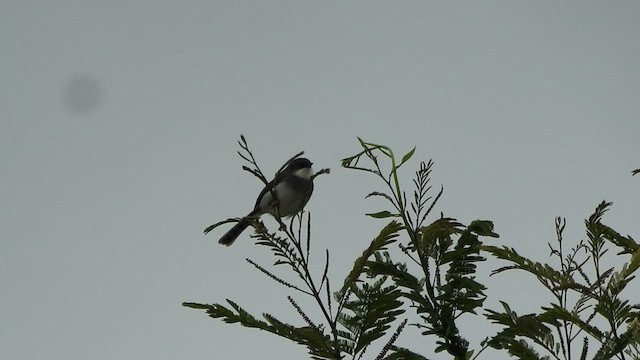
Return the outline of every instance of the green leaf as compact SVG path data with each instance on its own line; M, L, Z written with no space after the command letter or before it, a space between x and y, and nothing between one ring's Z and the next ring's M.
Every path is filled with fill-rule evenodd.
M416 147L413 148L413 149L408 152L408 153L403 156L399 165L398 166L398 167L410 159L413 155L415 153Z
M571 277L556 270L547 264L538 263L518 254L515 249L506 247L485 246L481 248L498 258L510 262L512 265L493 270L492 275L508 270L515 269L520 269L535 275L544 286L551 290L569 284L576 283Z
M511 310L507 303L501 302L503 306L504 312L498 312L491 310L487 310L486 317L494 323L502 325L505 327L501 332L491 338L486 344L496 349L507 349L509 353L521 359L550 359L546 356L542 357L522 338L526 338L532 340L549 352L555 354L556 345L552 328L559 326L558 320L546 312L540 315L534 314L530 314L519 316Z
M231 309L219 304L212 304L212 305L184 302L183 306L195 309L205 310L210 317L215 318L220 318L227 323L240 323L242 326L264 330L275 333L273 328L263 321L257 319L231 300L226 300L232 309Z
M411 244L410 248L413 249L413 248L417 249L419 254L422 253L435 258L437 264L439 262L441 257L453 244L453 235L461 233L463 225L459 223L454 219L450 218L441 218L428 225L420 228L420 232L421 236L418 236L415 242Z
M400 299L403 293L395 286L384 286L387 277L380 277L372 283L365 282L352 284L349 295L338 317L338 323L348 330L352 334L347 338L355 342L352 355L363 351L376 340L385 335L398 315L402 314L405 310L401 308L403 303Z
M493 231L494 227L493 222L486 220L475 220L470 223L467 228L469 231L481 236L486 236L490 237L499 238L499 235Z
M602 341L605 335L601 330L596 327L591 325L585 321L581 319L578 315L573 312L571 312L564 308L558 307L557 305L553 305L551 308L543 307L543 309L547 315L557 320L561 320L566 321L572 323L599 341Z
M285 323L266 313L262 315L267 321L258 320L233 301L227 300L231 309L219 304L205 305L207 304L190 303L184 302L183 306L195 309L204 309L211 318L220 318L227 323L238 323L244 327L260 329L290 340L307 347L309 353L313 359L324 359L339 360L340 356L339 351L334 343L330 341L328 336L324 334L320 328L309 326L297 327Z
M368 213L364 215L379 219L384 218L395 217L399 217L399 214L394 214L390 212L385 210L386 211L382 211L375 213Z
M430 360L425 357L406 348L393 346L390 354L384 357L383 360Z
M403 156L400 163L396 165L395 166L391 171L391 172L390 176L396 172L402 165L412 157L415 151L416 147L413 148L413 149Z
M640 245L634 239L629 236L623 236L609 227L601 224L602 226L602 233L604 238L622 249L618 254L632 254L640 250Z
M398 236L398 231L403 227L398 221L392 221L381 230L379 234L363 252L361 256L354 261L354 264L352 269L345 279L342 288L335 295L338 301L341 302L347 291L357 280L364 271L367 259L372 256L376 252L382 250L388 245L396 241L396 237Z

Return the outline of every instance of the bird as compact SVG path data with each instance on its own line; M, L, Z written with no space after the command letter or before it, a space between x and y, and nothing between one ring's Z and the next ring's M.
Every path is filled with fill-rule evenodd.
M264 214L268 213L275 217L280 223L280 218L293 216L302 211L312 195L313 189L313 177L312 162L306 158L296 158L289 163L284 169L276 174L273 180L268 183L259 194L252 211L235 224L232 228L219 239L219 243L226 246L231 246L240 235L251 223L252 219L258 218ZM204 230L205 235L215 227L213 224Z

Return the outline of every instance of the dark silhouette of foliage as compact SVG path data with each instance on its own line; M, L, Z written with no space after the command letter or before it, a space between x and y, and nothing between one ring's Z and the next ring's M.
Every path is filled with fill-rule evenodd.
M275 231L269 231L261 221L253 220L255 242L273 254L273 267L246 260L260 272L293 292L285 301L301 318L299 325L288 324L267 313L255 317L230 299L224 304L182 303L186 307L203 310L210 316L228 323L266 331L306 347L311 359L425 360L423 343L420 347L396 345L407 325L433 340L432 352L448 354L455 360L476 359L489 347L503 351L517 359L640 359L640 304L625 292L640 266L640 247L631 236L623 236L601 222L611 204L603 201L585 222L586 238L569 249L563 235L567 220L556 218L556 245L549 244L550 253L556 264L543 263L527 258L512 248L484 244L482 239L498 237L490 220L477 220L465 225L443 214L428 220L444 189L432 195L431 176L433 161L419 163L413 179L413 189L411 197L402 189L400 171L413 157L415 148L407 152L398 161L390 147L359 140L360 151L342 160L342 167L371 174L381 179L385 190L371 192L365 197L382 199L389 207L365 215L387 222L355 261L351 269L339 283L341 288L333 292L328 274L330 259L329 249L324 251L324 266L321 274L311 274L311 215L303 212ZM502 309L484 309L487 289L475 272L488 255L507 263L493 271L492 276L513 270L533 275L555 301L541 306L538 312L521 315L506 301L501 301ZM463 319L468 316L480 317L498 328L497 333L474 345L465 338ZM249 148L245 138L241 137L239 155L251 165L242 167L266 184L266 179ZM301 307L293 295L312 298L317 306L316 317ZM617 268L604 266L609 250L616 250L618 258L626 258L624 265ZM288 276L274 273L276 269L287 269ZM314 176L330 172L324 168ZM238 220L228 219L213 226Z
M599 347L592 359L639 359L640 328L638 322L640 314L640 304L633 304L623 296L623 292L640 266L640 246L629 236L622 236L601 222L604 214L612 203L602 202L585 222L587 239L568 251L565 249L563 235L566 225L566 219L556 218L557 247L550 244L551 256L558 261L558 270L549 264L538 263L518 254L513 248L485 246L484 250L511 264L494 270L494 274L512 270L521 270L536 277L543 287L553 295L555 301L547 306L542 306L540 312L519 316L503 301L503 311L487 310L487 319L504 327L502 331L488 341L489 346L499 349L506 349L511 354L522 359L536 358L574 359L574 342L581 340L580 359L585 359L590 345L594 340ZM618 255L631 255L628 261L617 271L613 268L603 269L605 254L615 247L619 251ZM532 342L550 354L542 358L533 348Z

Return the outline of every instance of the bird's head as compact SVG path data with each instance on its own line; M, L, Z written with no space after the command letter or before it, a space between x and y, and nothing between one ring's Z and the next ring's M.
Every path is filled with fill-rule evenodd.
M297 177L308 180L313 176L312 163L309 159L305 158L299 158L292 160L288 167L288 172Z

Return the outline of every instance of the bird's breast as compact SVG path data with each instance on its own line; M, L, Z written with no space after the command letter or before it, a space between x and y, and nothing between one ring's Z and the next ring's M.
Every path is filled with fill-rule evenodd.
M292 216L301 211L309 199L310 193L308 189L299 188L295 188L286 182L281 183L276 185L273 190L266 193L262 198L259 204L259 208L264 212L268 212L275 216L285 217ZM277 199L277 210L275 207L276 201Z

